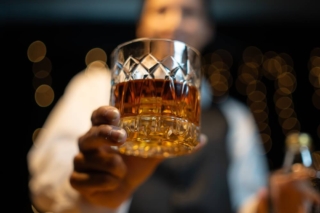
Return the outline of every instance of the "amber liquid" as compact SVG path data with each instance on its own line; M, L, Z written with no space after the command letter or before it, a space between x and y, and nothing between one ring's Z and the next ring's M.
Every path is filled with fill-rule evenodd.
M119 151L125 154L146 157L158 157L156 156L166 157L175 156L190 153L199 142L200 126L200 95L198 90L195 86L190 86L186 83L182 83L169 80L151 79L143 79L139 80L133 80L116 84L113 88L113 96L110 102L121 111L121 121L120 126L126 130L128 136L125 144L119 147Z

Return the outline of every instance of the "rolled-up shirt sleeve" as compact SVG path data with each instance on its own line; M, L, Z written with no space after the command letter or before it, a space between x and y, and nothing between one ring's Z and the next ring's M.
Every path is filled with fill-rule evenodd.
M85 202L76 190L72 188L69 182L69 178L73 168L73 158L78 152L78 146L77 141L80 136L90 129L91 123L90 119L92 111L100 106L109 104L110 82L110 73L105 69L100 69L96 70L86 70L80 73L73 78L67 87L62 97L60 98L45 122L45 123L29 152L27 156L30 177L29 184L30 194L33 206L41 212L68 213L80 213L84 212L97 213L127 213L130 204L130 200L126 201L117 209L110 209L103 207L97 207Z

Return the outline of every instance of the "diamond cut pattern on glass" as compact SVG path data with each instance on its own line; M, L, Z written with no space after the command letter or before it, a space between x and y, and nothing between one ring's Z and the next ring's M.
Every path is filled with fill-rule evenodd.
M162 64L158 64L151 69L150 70L151 75L154 79L156 77L162 79L167 79L165 78L169 76L169 72L166 69Z
M172 70L178 67L179 65L174 59L172 56L167 56L169 57L164 58L161 62L167 69Z
M135 66L139 64L139 61L134 58L130 56L124 63L123 68L124 71L128 73L130 73L131 70L134 69Z
M171 79L176 80L180 82L185 82L183 81L192 82L197 81L197 77L195 69L200 69L196 63L195 57L195 53L194 53L183 45L181 43L181 47L177 48L177 44L173 47L164 42L166 51L163 57L159 57L159 52L155 51L156 45L155 47L151 41L149 44L145 43L149 48L145 47L144 52L135 51L133 46L131 53L124 54L123 51L129 51L127 50L121 50L118 54L117 62L117 66L115 68L117 73L114 77L114 83L117 83L135 79L148 79L152 78L165 79ZM195 66L190 66L191 64L195 64Z
M189 80L187 71L180 66L173 57L169 56L165 58L160 62L154 57L150 54L148 54L139 61L131 56L124 62L123 66L118 62L118 66L120 69L119 78L120 82L135 79L149 79L154 78L167 79L170 77L179 81ZM191 69L190 72L194 72Z
M178 81L182 82L186 80L187 80L188 77L186 76L185 75L183 71L180 67L178 67L176 68L172 70L171 69L170 76L173 78Z
M140 64L136 66L131 70L130 74L131 73L129 78L130 80L135 79L151 79L153 78L145 67Z
M157 59L153 56L150 54L147 55L141 59L141 64L148 69L149 69L153 67L159 63Z

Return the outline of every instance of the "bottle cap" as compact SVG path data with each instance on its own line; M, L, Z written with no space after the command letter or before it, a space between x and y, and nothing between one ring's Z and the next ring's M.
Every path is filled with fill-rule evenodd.
M311 148L312 144L312 139L310 135L306 133L300 133L299 136L299 140L298 138L300 146L308 146L306 147Z
M285 142L287 150L289 150L294 153L300 152L299 151L300 147L299 138L299 133L293 132L295 133L291 133L286 136L286 138Z

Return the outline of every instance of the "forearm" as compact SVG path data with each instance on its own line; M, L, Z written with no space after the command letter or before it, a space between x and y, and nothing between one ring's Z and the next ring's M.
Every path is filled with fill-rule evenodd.
M69 185L69 176L72 170L72 160L73 154L77 151L77 147L69 141L61 140L53 143L42 144L38 146L33 146L29 153L28 159L30 175L29 188L32 201L36 207L42 210L56 212L63 211L67 209L71 209L76 205L78 197L78 193Z
M57 141L51 146L46 148L47 150L43 147L37 147L44 150L37 150L35 146L29 154L30 172L31 177L29 186L30 186L31 197L34 207L42 212L67 213L111 213L126 213L130 204L130 199L128 199L123 202L116 208L109 208L93 204L87 201L74 189L70 186L69 178L72 171L72 158L77 150L75 146L66 141Z

